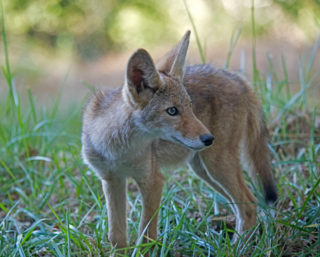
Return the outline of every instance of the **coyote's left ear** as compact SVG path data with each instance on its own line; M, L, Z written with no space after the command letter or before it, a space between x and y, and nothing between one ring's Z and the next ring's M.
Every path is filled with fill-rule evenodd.
M157 63L157 69L160 71L170 75L177 78L181 81L183 80L184 70L185 61L188 48L189 44L190 35L190 31L187 31L180 42Z
M127 65L126 76L126 82L123 91L125 95L126 99L130 105L137 107L143 107L152 97L155 91L159 88L160 84L160 76L156 69L152 59L148 52L143 49L138 49L130 58Z

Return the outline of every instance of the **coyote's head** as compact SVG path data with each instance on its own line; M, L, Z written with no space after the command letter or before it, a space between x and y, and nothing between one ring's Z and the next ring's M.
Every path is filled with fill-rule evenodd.
M126 102L134 109L133 116L137 126L146 132L160 138L177 143L194 150L200 150L212 144L214 138L208 130L197 117L193 113L191 100L183 84L184 70L185 59L189 43L190 31L188 31L178 45L162 58L159 63L155 67L153 60L146 50L142 49L137 50L130 58L127 65L125 86L123 88L123 96Z

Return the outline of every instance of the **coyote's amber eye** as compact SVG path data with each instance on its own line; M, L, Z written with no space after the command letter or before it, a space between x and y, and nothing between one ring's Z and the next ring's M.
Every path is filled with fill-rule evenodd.
M170 116L174 116L178 114L179 113L177 108L173 106L173 107L166 108L168 109L166 110L167 112Z

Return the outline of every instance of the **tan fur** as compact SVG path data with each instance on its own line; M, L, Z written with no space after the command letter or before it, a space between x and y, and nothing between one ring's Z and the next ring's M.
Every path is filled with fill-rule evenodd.
M187 162L197 175L204 180L229 201L236 216L236 229L239 234L256 224L256 213L255 198L250 191L243 178L240 162L240 154L246 161L253 177L257 173L264 187L267 200L276 201L276 190L271 171L267 145L267 133L260 104L252 90L240 76L225 70L214 68L210 65L200 65L184 67L185 58L189 41L189 31L175 48L174 48L155 66L149 54L141 48L132 55L128 62L125 85L108 93L99 92L89 101L84 111L82 139L82 153L84 161L101 177L108 208L109 231L108 236L110 241L119 248L127 246L126 199L126 178L131 177L135 179L142 195L143 207L140 225L140 235L145 231L146 238L157 239L157 209L159 208L163 183L163 177L159 169L163 167L175 167ZM173 117L168 114L167 109L174 106L180 112ZM214 144L210 146L212 139L211 133L215 136Z

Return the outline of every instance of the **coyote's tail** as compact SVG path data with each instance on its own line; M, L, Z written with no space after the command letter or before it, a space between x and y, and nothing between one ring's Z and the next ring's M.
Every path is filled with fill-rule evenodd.
M265 123L264 116L259 104L257 102L252 104L252 106L248 106L248 123L245 147L249 169L252 175L256 175L261 182L264 190L265 199L267 203L275 202L278 196L275 182L273 178L270 161L268 145L267 145L269 136L267 128ZM256 100L255 96L253 99Z

